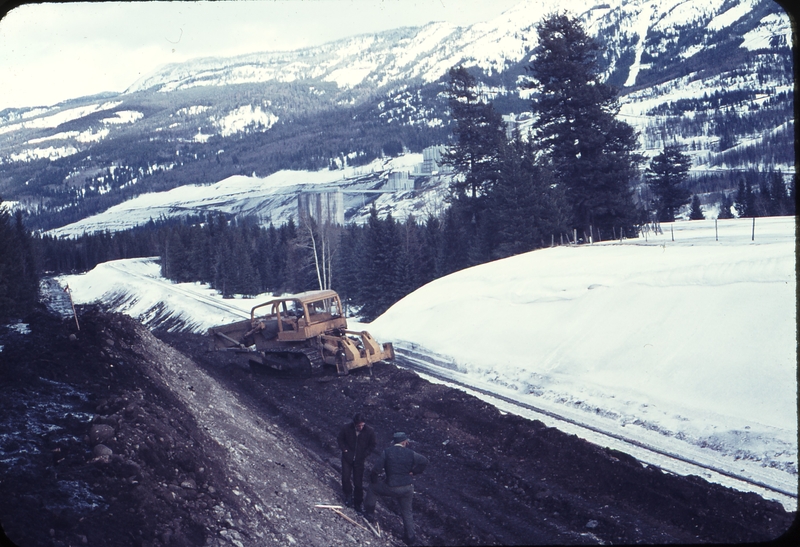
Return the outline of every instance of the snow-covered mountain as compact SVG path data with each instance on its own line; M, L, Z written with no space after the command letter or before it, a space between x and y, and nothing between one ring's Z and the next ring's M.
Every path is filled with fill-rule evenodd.
M625 76L623 86L632 87L654 67L643 60L643 56L658 57L665 52L682 60L729 40L731 27L738 23L744 26L736 33L744 39L740 47L751 51L791 45L791 30L789 19L773 10L759 18L754 13L764 2L760 0L733 2L729 0L614 0L580 8L554 0L524 0L495 19L463 28L444 23L432 23L420 28L406 28L380 34L360 35L321 46L290 52L257 53L226 59L207 58L187 63L170 65L136 82L127 92L150 90L165 92L201 86L224 86L243 83L288 82L319 79L336 83L341 89L365 85L368 89L417 80L427 83L436 82L450 68L459 64L478 67L489 75L502 73L518 63L529 61L531 52L538 43L535 26L542 16L565 9L579 16L589 33L601 38L608 46L606 74L620 73ZM680 35L689 28L700 30L690 41ZM628 61L632 52L635 60Z
M754 231L751 219L712 220L675 223L675 231L621 242L542 249L471 268L440 278L405 297L365 328L379 340L393 342L399 354L420 356L440 365L459 382L515 399L546 412L523 414L550 424L556 415L581 425L573 433L641 458L646 463L680 474L698 474L686 461L704 464L703 478L779 500L791 511L797 508L797 406L794 218L788 217L757 219ZM162 278L156 258L106 262L89 273L62 277L78 303L103 302L154 327L200 331L249 316L251 306L273 298L268 293L251 299L225 299L200 283L176 284ZM594 430L684 458L684 463L639 452L630 443L620 447L609 436L594 437ZM755 483L745 486L733 477L747 478Z
M620 88L621 116L639 131L642 152L653 156L667 143L684 143L693 157L696 174L722 175L710 186L716 191L732 186L732 171L754 167L794 171L793 69L790 17L772 0L613 0L588 6L545 0L524 0L495 19L463 28L441 23L356 36L325 45L288 52L263 52L228 58L207 58L164 67L132 84L124 93L75 99L55 106L0 111L0 194L42 214L39 228L62 226L142 193L167 190L187 184L212 184L237 174L261 178L283 169L317 169L361 165L403 149L418 153L426 146L446 142L450 120L442 92L447 69L460 63L472 68L498 109L512 120L531 115L528 96L518 88L537 42L535 26L548 13L569 8L604 46L600 69L608 82Z

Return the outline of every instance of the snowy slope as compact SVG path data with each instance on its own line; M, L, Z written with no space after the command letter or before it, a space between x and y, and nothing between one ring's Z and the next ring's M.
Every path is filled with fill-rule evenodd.
M674 29L692 25L707 29L709 36L732 25L745 16L761 0L744 0L732 3L725 0L617 0L588 5L584 2L556 0L524 0L495 18L466 27L437 22L416 28L404 28L380 34L362 34L327 44L291 52L261 52L229 58L207 58L166 66L136 81L125 93L147 90L166 92L202 86L213 86L274 81L287 82L317 79L334 82L341 88L351 88L366 83L379 86L399 81L419 79L424 82L434 82L455 65L477 66L490 73L502 72L508 65L524 61L538 42L534 25L546 15L560 11L579 17L589 32L644 46L649 33L664 32L674 34ZM762 33L781 35L791 42L791 30L788 17L771 17ZM635 81L635 75L642 67L637 63L632 68L631 86Z
M674 230L637 240L541 250L464 270L430 283L401 300L366 328L380 341L393 341L396 347L435 354L449 361L464 379L574 421L742 476L791 494L783 496L755 488L763 496L776 498L796 510L797 474L797 413L794 218L765 218L756 220L754 242L750 218L721 221L699 221L675 223ZM171 316L196 330L239 319L254 303L270 298L223 300L199 284L172 285L159 277L158 265L149 259L102 264L88 274L64 277L78 302L117 301L118 309L156 325ZM705 477L726 484L726 476L710 473Z
M792 99L794 87L788 46L792 38L790 18L771 0L616 0L587 4L579 1L524 0L498 17L463 28L438 21L419 28L400 28L376 34L362 34L317 47L291 51L253 53L229 58L205 58L167 66L138 80L126 93L80 98L47 108L9 109L0 112L0 173L4 178L4 195L47 217L60 217L62 209L84 201L92 212L132 195L179 184L216 183L229 174L268 173L283 165L281 144L270 139L287 127L298 128L298 148L315 155L304 120L314 129L341 106L364 109L348 131L368 131L370 142L386 142L389 128L403 141L410 125L420 129L420 142L444 142L442 135L431 135L449 123L439 81L453 65L476 67L482 91L519 116L530 116L530 90L518 87L528 79L525 69L537 44L536 24L546 15L561 9L577 16L590 34L601 40L603 77L620 89L620 119L632 125L639 135L639 152L650 158L669 144L684 145L697 175L724 175L736 170L777 169L787 175L794 172ZM272 217L277 223L289 198L276 195L245 210ZM331 148L329 161L374 151L373 146L343 141ZM729 176L714 184L729 186L702 195L704 203L720 203L721 191L734 189ZM112 230L126 226L110 220L103 225ZM181 214L182 208L171 208L165 214ZM227 158L237 168L221 167ZM415 210L415 203L403 203L406 210ZM216 160L208 171L203 162ZM42 223L51 227L62 219ZM521 94L522 102L508 99Z
M265 177L235 175L210 185L185 185L169 191L144 194L112 207L103 212L48 232L55 237L77 237L84 233L122 231L161 218L222 212L230 215L259 217L267 225L271 220L277 227L292 218L297 222L297 197L300 192L339 189L344 191L343 200L345 208L354 210L353 216L347 219L360 223L367 222L370 204L365 196L375 197L377 192L388 180L389 172L411 172L422 163L422 154L406 154L396 158L380 159L362 167L348 167L338 170L300 171L284 170ZM428 189L416 192L410 191L377 195L376 206L380 210L391 209L396 218L402 219L411 214L424 214L426 203L431 202L431 207L440 206L447 185L435 184Z

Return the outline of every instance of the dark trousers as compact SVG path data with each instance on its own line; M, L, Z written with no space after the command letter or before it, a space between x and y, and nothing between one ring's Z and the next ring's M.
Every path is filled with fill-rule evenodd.
M414 491L412 484L401 486L389 486L384 482L380 482L370 483L366 498L364 501L364 512L368 514L373 514L376 504L376 496L395 498L398 502L400 507L400 511L404 527L405 537L411 539L415 538L415 531L412 510L412 503Z
M345 498L352 498L355 506L361 505L363 499L363 480L365 461L348 461L342 458L342 488Z

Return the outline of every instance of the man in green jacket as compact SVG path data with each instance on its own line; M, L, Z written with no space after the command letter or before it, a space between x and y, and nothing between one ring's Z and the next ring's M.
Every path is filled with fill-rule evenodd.
M412 476L423 473L428 463L428 459L408 448L410 440L404 432L396 432L393 437L392 444L383 451L379 459L371 471L369 488L364 503L364 514L368 521L373 522L377 496L394 498L398 501L404 526L404 542L411 546L415 541L415 533L412 510L413 491ZM381 482L380 477L381 473L385 473L385 479Z

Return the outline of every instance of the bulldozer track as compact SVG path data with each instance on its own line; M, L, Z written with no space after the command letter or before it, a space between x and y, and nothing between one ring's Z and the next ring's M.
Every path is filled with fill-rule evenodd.
M425 355L414 348L396 347L396 354L395 364L425 374L454 387L463 388L503 402L512 406L546 416L557 423L561 422L570 426L588 431L601 438L612 439L618 443L636 448L639 455L637 459L662 468L667 471L685 475L685 471L675 471L676 468L689 469L693 470L692 474L702 476L704 471L720 475L739 483L748 490L754 487L789 498L797 503L798 493L756 480L664 450L654 446L601 429L481 387L469 382L465 378L456 378L457 370L449 360L441 361L440 356ZM658 457L650 459L641 456L642 452L651 454ZM677 463L672 467L663 464L664 460ZM649 463L655 461L659 464Z
M272 348L266 349L262 352L265 356L270 354L274 355L287 354L304 355L310 366L309 373L313 374L316 371L321 370L324 364L323 358L319 351L313 348L305 347L284 347L280 348Z

